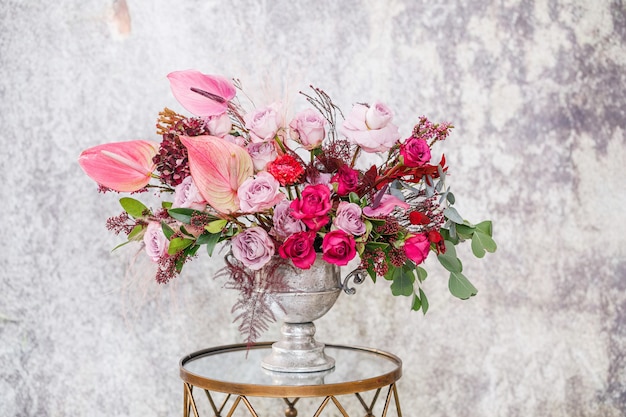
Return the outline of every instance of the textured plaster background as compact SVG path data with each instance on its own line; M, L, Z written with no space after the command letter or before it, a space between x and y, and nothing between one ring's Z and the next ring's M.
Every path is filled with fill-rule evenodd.
M193 68L240 78L259 104L286 97L300 109L306 103L296 94L310 83L323 88L346 110L353 102L380 99L395 109L397 122L406 135L419 115L454 123L456 130L442 147L452 167L449 182L458 199L458 210L471 220L493 219L499 251L482 262L463 249L465 271L479 289L478 296L464 303L448 295L446 274L433 263L426 287L432 308L426 317L409 311L409 299L393 299L385 283L365 283L354 297L341 297L333 311L318 322L318 340L375 347L397 353L405 362L399 389L405 416L617 416L626 415L626 229L624 225L626 42L626 7L622 1L551 0L383 1L129 1L130 29L112 0L56 1L1 0L0 5L0 164L4 181L3 237L0 244L0 416L173 416L182 413L182 385L178 377L178 359L201 348L241 341L228 313L236 295L224 292L211 275L223 264L204 258L187 266L184 275L164 288L152 283L148 264L141 255L129 269L135 250L109 251L122 240L105 231L104 219L120 212L115 194L100 195L75 161L81 150L103 142L155 137L155 116L165 105L182 111L171 95L165 75L172 70ZM277 325L265 337L276 338Z

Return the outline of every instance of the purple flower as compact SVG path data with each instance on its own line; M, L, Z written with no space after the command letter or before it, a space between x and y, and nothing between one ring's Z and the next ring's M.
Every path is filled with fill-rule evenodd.
M266 169L267 164L275 160L278 157L275 146L273 142L259 142L257 143L251 143L247 148L248 152L252 159L255 171L261 171Z
M334 226L352 235L361 235L366 232L366 227L361 217L362 211L360 206L354 203L342 201L338 206L335 219L333 221Z
M268 263L275 252L274 244L266 231L262 228L257 226L245 230L232 238L232 252L235 257L247 267L252 270L258 270Z
M259 172L256 177L247 179L242 183L237 192L240 202L241 211L254 213L269 209L285 198L285 195L280 190L280 184L272 175L266 172Z
M207 204L206 202L200 193L191 176L187 176L180 184L175 187L174 201L171 208L189 208L201 211L205 209Z
M277 133L283 126L283 116L281 112L281 107L279 103L274 103L266 107L259 109L245 115L245 126L249 131L252 142L264 142L273 140Z
M161 223L154 221L150 221L147 227L143 239L145 246L145 250L146 252L153 262L158 263L162 257L166 255L169 247L169 241L162 230Z
M283 240L295 233L306 231L306 226L302 221L291 216L290 202L286 200L282 200L274 209L273 220L273 227L270 233L278 239Z
M289 125L292 138L293 139L301 144L306 150L311 150L320 146L325 136L325 120L320 113L312 109L306 109L296 115Z

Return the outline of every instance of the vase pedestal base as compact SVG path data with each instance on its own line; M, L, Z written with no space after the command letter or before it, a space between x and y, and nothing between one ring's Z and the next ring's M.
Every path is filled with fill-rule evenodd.
M262 360L262 367L270 371L296 373L325 371L331 369L335 366L335 360L324 353L324 344L314 340L315 328L313 322L305 323L284 323L281 328L282 339L272 344L272 353Z

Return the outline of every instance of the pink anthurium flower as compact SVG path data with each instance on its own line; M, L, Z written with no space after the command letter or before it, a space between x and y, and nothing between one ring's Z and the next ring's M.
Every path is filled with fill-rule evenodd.
M180 140L187 148L191 175L200 193L204 198L215 210L225 213L238 211L240 207L237 192L242 183L253 175L254 171L252 159L244 148L217 137L205 135L192 137L180 136Z
M132 141L103 144L84 150L79 157L78 162L87 175L101 185L120 192L130 192L139 190L145 187L151 179L151 175L154 168L153 158L158 151L159 143L143 140Z
M225 112L228 106L228 102L236 95L236 90L232 83L225 77L216 75L207 75L195 70L174 71L167 76L170 82L172 93L182 106L190 112L197 116L204 117L219 115Z

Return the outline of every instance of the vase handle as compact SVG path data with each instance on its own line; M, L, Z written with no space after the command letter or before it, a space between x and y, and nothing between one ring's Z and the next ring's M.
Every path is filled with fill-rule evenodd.
M363 269L355 269L346 276L341 287L344 292L349 295L352 295L356 293L356 288L347 286L352 278L354 284L358 285L362 284L365 280L367 275L367 270Z

